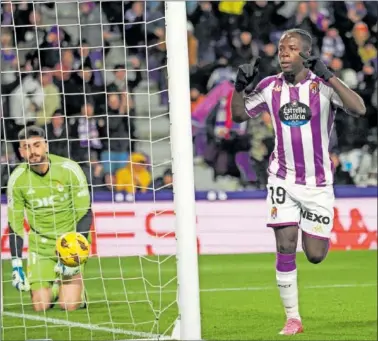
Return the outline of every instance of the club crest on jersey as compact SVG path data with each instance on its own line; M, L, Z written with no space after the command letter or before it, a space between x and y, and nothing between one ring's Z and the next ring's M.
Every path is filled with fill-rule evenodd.
M277 218L277 214L278 210L277 207L272 207L271 211L271 215L272 219L276 219Z
M310 92L313 94L315 94L319 92L319 84L316 82L311 82L309 86Z
M280 92L281 92L282 88L280 85L276 85L273 89L273 91Z
M308 123L312 119L312 114L311 110L307 105L296 100L294 100L282 106L279 110L279 116L281 121L286 125L292 127L296 127L301 126Z

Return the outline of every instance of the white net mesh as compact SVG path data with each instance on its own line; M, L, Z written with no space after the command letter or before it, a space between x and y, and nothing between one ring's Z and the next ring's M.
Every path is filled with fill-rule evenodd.
M59 304L45 312L35 313L29 293L21 293L12 288L6 202L1 205L2 280L3 284L1 322L3 340L51 339L56 340L107 340L153 338L160 336L169 336L177 317L175 241L173 230L174 217L171 202L157 202L156 197L171 198L171 166L166 69L164 3L153 1L148 3L124 1L81 2L67 0L55 2L21 1L2 1L1 33L2 135L2 194L6 191L8 177L20 162L18 133L22 128L35 124L46 130L50 153L66 157L78 162L86 175L92 191L94 219L92 235L92 256L85 269L84 280L87 298L86 308L70 312L60 309ZM23 256L27 256L28 241L26 237Z

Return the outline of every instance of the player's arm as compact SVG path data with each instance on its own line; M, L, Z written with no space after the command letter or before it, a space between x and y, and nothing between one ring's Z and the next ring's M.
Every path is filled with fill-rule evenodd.
M24 199L20 189L16 184L12 184L12 177L10 178L7 196L8 198L8 216L9 238L9 245L12 259L21 259L22 257L23 242L24 232Z
M241 123L249 119L250 118L247 113L245 107L245 102L243 94L238 92L234 89L232 97L231 106L232 117L233 121L237 123Z
M88 210L86 212L78 222L76 227L76 231L82 234L83 234L87 239L90 232L91 227L93 218L92 212L91 208L88 208Z
M319 57L313 56L306 56L304 53L300 52L300 56L303 58L303 62L304 66L312 71L319 77L325 80L329 85L332 88L333 92L330 97L331 102L335 105L344 109L348 113L353 115L362 116L366 114L366 108L364 103L361 97L354 91L349 88L349 87L333 74L321 60Z
M353 115L362 116L366 114L366 108L363 100L356 92L351 89L337 77L333 76L328 81L337 95L342 103L342 108L348 113ZM335 98L331 98L331 101L335 104L339 106L338 99L333 96Z
M93 219L92 215L90 195L88 184L85 175L80 166L76 163L70 162L68 169L71 173L71 185L72 197L76 221L76 231L82 234L87 238L89 234Z
M244 96L234 91L231 105L233 121L237 123L240 123L252 118L259 116L263 112L269 112L269 109L262 94L258 85L255 90L251 93Z
M9 245L11 252L12 259L21 258L22 254L24 231L24 214L25 202L19 183L19 179L25 171L24 168L19 167L14 170L10 177L8 181L7 196L7 210L9 233Z
M24 212L25 202L21 190L17 185L17 178L25 171L21 168L17 168L12 174L8 182L7 200L8 210L9 244L12 261L12 284L17 290L28 291L30 288L29 284L23 270L22 255L24 231Z
M255 117L262 111L266 110L266 103L264 107L264 99L261 93L256 86L258 77L258 67L260 59L259 57L254 63L241 65L238 70L235 82L235 90L234 88L231 104L232 118L234 122L239 123L246 121L251 117Z

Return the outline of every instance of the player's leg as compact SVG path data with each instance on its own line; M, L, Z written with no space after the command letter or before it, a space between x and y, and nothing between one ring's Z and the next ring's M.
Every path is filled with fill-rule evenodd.
M55 284L56 275L54 270L55 262L51 259L40 256L33 252L30 252L28 259L27 274L28 278L31 288L31 297L34 311L45 311L52 307L53 304L57 297L58 293L57 287Z
M86 306L85 298L84 285L82 274L84 270L84 265L81 268L81 273L76 275L72 277L66 277L62 278L59 293L59 304L61 308L65 310L72 311Z
M303 201L302 217L301 218L300 227L302 230L302 247L308 260L313 264L317 264L323 261L326 257L328 253L330 242L330 236L333 225L334 215L334 196L332 188L324 188L322 189L312 189L310 194L306 196L307 199Z
M282 186L276 186L268 185L268 190L269 194L267 200L270 214L268 218L268 226L274 229L276 244L276 276L277 284L282 302L287 318L287 322L280 334L296 334L303 331L299 311L296 262L296 253L298 238L298 224L300 220L300 207L287 190Z
M298 226L288 226L286 227L277 228L273 231L275 232L277 255L276 253L276 276L277 284L285 311L287 319L295 318L300 320L298 297L297 278L296 257L296 253L298 237Z
M52 294L51 290L51 286L47 286L49 287L40 287L42 288L31 287L31 297L34 311L38 312L45 311L49 309L50 309L51 303Z
M302 230L302 247L305 253L307 258L310 262L314 264L318 264L322 262L326 257L328 253L330 241L328 237L323 239L309 234Z
M298 226L286 226L274 229L276 241L276 248L277 252L276 257L276 276L277 284L282 302L285 310L287 320L285 326L280 332L281 335L291 335L303 332L303 328L299 311L298 286L297 278L296 253L298 238Z

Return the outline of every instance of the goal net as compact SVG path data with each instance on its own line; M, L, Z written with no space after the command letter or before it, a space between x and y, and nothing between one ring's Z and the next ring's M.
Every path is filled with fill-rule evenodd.
M194 208L193 167L190 127L189 79L187 60L185 2L135 1L6 1L1 1L1 186L2 192L1 215L1 334L2 340L59 340L200 339L198 271ZM8 214L6 195L9 176L22 160L19 151L18 131L30 125L38 125L45 130L50 153L69 158L79 163L87 178L91 190L93 215L91 256L83 272L87 306L73 311L62 310L58 303L52 308L41 312L34 311L30 292L20 292L12 287L12 266L10 260ZM25 219L23 269L27 272L29 222ZM41 206L54 205L54 200L42 201ZM29 187L30 194L34 196L38 189Z

